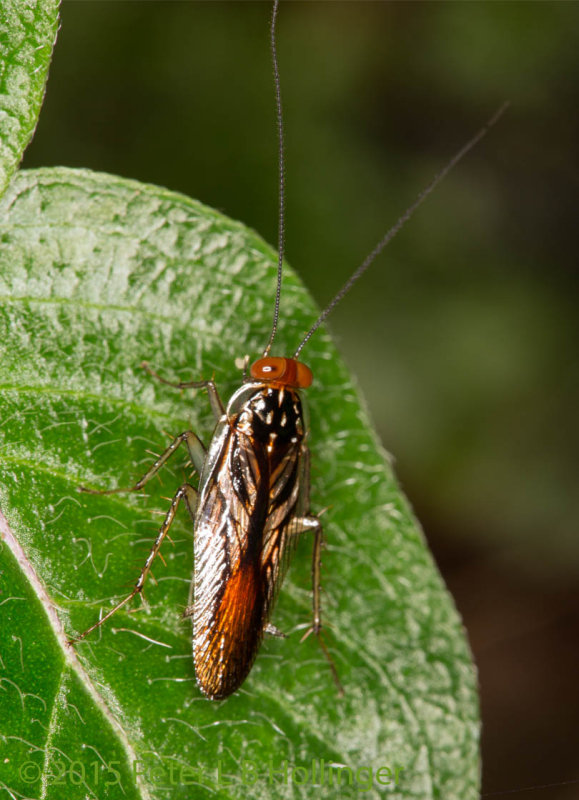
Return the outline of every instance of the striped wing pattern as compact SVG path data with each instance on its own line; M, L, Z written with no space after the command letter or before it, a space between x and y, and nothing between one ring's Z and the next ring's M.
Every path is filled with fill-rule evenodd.
M213 700L226 697L237 689L248 675L256 656L297 536L297 518L303 511L303 467L307 457L301 401L296 390L253 383L243 388L231 400L225 417L218 425L208 455L209 468L201 478L199 502L195 522L194 635L194 659L197 678L202 691Z

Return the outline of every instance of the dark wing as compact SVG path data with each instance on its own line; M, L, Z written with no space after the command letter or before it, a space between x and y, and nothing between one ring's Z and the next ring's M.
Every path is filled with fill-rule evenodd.
M296 537L292 534L300 492L301 464L306 447L298 440L271 448L242 425L224 423L216 432L210 450L211 468L202 483L195 523L194 656L196 675L202 691L213 700L226 697L237 689L248 675L256 656Z

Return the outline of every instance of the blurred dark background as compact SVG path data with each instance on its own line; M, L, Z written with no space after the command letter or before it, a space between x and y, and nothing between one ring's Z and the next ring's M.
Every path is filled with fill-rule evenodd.
M398 473L465 622L480 674L483 724L483 791L488 794L579 779L579 493L578 489L579 403L577 224L579 177L579 4L551 2L283 2L279 41L286 121L288 188L287 257L322 305L451 154L508 98L513 105L501 122L452 174L332 316L331 327L362 387L385 446L395 456ZM82 166L160 184L193 196L258 230L272 245L276 241L276 144L268 38L269 2L64 2L60 34L39 126L23 166ZM579 783L518 792L515 797L566 800L579 796Z

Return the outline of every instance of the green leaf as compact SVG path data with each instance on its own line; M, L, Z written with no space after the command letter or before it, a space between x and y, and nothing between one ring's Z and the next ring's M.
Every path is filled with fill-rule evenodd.
M0 20L0 195L2 194L21 161L24 151L33 136L43 99L51 56L57 33L59 0L2 0Z
M218 704L204 699L196 686L191 655L191 628L179 615L187 604L193 560L191 524L182 511L153 570L158 583L147 585L148 611L137 600L73 649L65 637L83 631L128 591L147 553L169 500L187 472L184 453L143 496L78 494L79 483L105 488L131 485L173 435L192 427L207 444L213 425L206 393L176 390L152 380L139 365L144 359L170 380L214 377L224 400L239 385L242 375L234 360L261 354L270 329L275 279L275 253L251 231L196 202L162 189L87 171L50 169L18 174L0 205L0 405L2 534L0 616L0 783L15 797L53 798L336 797L338 789L328 785L330 763L352 768L354 784L341 786L340 796L357 797L373 769L370 797L470 799L478 796L478 718L475 675L460 621L368 420L356 390L327 334L320 331L304 351L316 379L307 393L311 416L312 508L323 515L327 543L323 567L325 632L346 692L340 699L315 637L299 642L310 621L310 540L302 537L272 619L289 637L265 641L248 681L237 694ZM281 327L274 352L290 354L315 317L316 307L290 271L284 278ZM282 770L288 762L288 782L270 786L267 769ZM389 775L380 767L398 768L398 784L381 785ZM316 787L325 761L325 788Z

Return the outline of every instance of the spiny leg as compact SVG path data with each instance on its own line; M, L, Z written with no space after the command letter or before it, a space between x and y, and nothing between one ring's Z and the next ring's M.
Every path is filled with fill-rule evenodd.
M307 532L314 532L314 541L312 561L312 592L313 614L312 624L302 638L302 642L313 632L316 636L331 670L333 678L340 696L344 695L344 689L338 675L336 667L322 635L321 582L321 556L323 544L323 529L319 517L308 513L303 516L297 518L295 531L298 535ZM310 454L308 449L304 448L300 479L302 490L302 508L310 510Z
M172 500L171 505L160 528L156 538L135 585L131 593L110 610L98 621L72 641L80 641L104 623L125 605L131 601L135 595L141 593L143 589L151 568L152 563L160 551L161 545L173 522L180 500L184 499L190 515L193 520L197 501L197 490L189 484L185 483L178 490Z
M296 520L295 532L297 535L307 532L314 532L314 541L312 561L312 593L313 615L312 625L308 629L301 639L302 643L312 632L316 636L322 650L331 670L333 679L338 690L339 695L343 696L345 692L333 660L322 635L321 581L321 556L323 544L323 529L319 517L307 515Z
M193 432L188 430L178 435L147 471L133 486L126 488L119 488L107 490L97 490L88 488L84 486L78 486L79 491L94 494L99 494L104 495L118 493L124 493L140 491L153 476L157 473L183 442L185 442L187 446L191 460L197 472L201 472L206 455L206 450L200 439Z
M225 414L225 408L220 398L215 384L213 380L208 380L181 382L172 382L162 377L152 369L146 361L143 361L141 365L153 378L164 384L180 389L190 388L207 389L211 408L213 412L215 419L218 420Z

